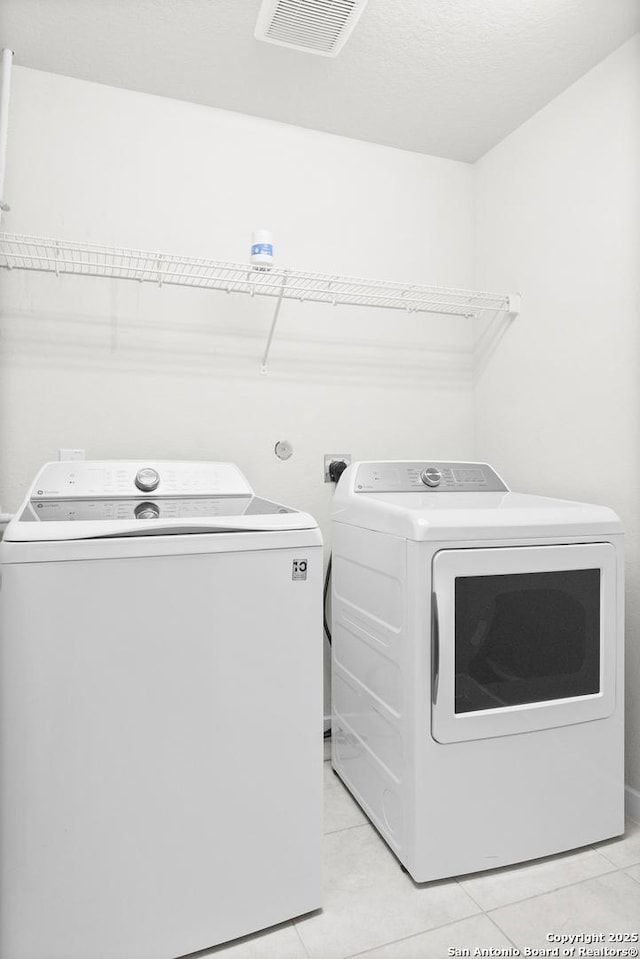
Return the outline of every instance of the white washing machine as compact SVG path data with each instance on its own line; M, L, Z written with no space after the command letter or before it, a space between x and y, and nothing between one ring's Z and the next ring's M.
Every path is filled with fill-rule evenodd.
M362 462L352 464L342 475L335 493L333 519L333 766L413 879L422 882L537 858L623 833L623 537L619 518L608 508L510 492L492 468L482 463Z
M321 906L322 786L322 550L320 533L312 516L258 498L235 465L224 463L88 461L45 464L0 544L0 849L0 958L9 959L172 959L303 914Z

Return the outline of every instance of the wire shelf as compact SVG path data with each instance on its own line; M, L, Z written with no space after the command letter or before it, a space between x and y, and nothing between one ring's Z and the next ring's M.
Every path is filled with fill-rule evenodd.
M310 301L334 305L347 305L476 318L484 313L518 315L519 299L512 295L405 284L377 280L298 271L280 268L259 269L243 263L223 262L156 252L148 252L18 234L0 233L0 268L129 280L279 298L263 362L264 371L280 304L284 300Z

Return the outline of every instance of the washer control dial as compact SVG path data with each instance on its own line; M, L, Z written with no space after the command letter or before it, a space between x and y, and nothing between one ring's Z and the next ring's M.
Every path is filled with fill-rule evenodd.
M135 479L135 484L137 488L144 492L150 492L154 490L158 487L160 481L160 477L156 470L152 468L142 468L137 473Z
M422 471L420 475L423 484L430 487L436 487L440 484L442 476L440 470L434 467L429 467Z

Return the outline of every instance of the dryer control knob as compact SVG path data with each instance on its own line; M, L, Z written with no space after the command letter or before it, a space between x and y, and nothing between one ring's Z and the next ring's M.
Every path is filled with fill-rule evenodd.
M430 467L421 472L421 479L424 484L430 487L436 487L440 484L441 478L441 472L436 468Z
M158 487L160 480L159 475L155 469L151 468L143 468L138 471L135 478L135 484L137 488L144 492L149 492L154 490Z

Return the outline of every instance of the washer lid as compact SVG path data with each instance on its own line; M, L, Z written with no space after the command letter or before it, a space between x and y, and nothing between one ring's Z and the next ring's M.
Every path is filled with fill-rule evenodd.
M395 535L416 541L451 541L489 539L621 534L623 528L617 515L607 507L526 494L510 492L497 474L486 464L476 463L411 462L352 463L340 478L334 498L333 521ZM437 488L429 485L438 480Z
M317 523L310 515L256 496L240 470L234 464L224 463L70 461L46 464L37 476L23 505L7 528L4 539L9 542L26 542L133 536L246 531L275 531L317 528Z

